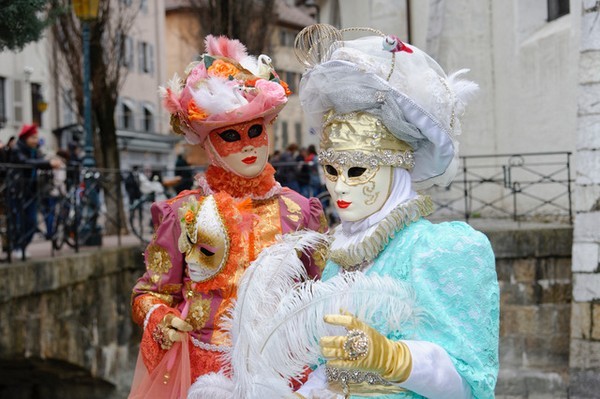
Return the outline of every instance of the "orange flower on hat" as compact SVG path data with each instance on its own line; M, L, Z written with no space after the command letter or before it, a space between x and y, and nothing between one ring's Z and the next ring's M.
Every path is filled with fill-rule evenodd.
M193 223L195 219L195 215L193 211L188 209L184 216L185 221L188 225L189 224Z
M227 78L234 77L240 72L238 68L231 64L222 60L218 59L212 63L207 72L211 76L215 76Z
M208 116L208 114L202 108L198 107L194 100L191 100L188 105L188 117L190 121L200 121L205 120Z
M256 83L260 78L256 77L255 78L247 79L244 83L245 86L250 87L255 87Z
M290 96L292 93L292 92L289 88L288 84L285 81L281 80L279 82L284 89L285 91L286 96Z

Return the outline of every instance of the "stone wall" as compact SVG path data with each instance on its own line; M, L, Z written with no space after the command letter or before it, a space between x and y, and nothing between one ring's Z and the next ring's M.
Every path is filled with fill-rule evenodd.
M0 292L0 398L23 399L74 399L83 397L93 399L126 399L132 378L141 331L130 321L130 289L144 270L140 247L101 250L58 259L49 259L0 266L0 275L6 285ZM496 399L550 399L567 398L571 301L571 264L572 230L568 227L560 229L530 229L523 227L513 230L493 231L480 227L489 237L496 255L498 276L501 290L500 372ZM584 313L574 305L573 314ZM591 334L591 318L588 327Z
M37 260L0 266L3 288L0 292L0 398L23 399L37 398L52 399L89 398L93 399L126 398L137 356L137 346L140 340L140 330L132 323L130 315L130 290L143 271L142 249L138 247L122 247L78 254L68 257Z
M486 232L492 244L496 257L496 265L501 294L500 301L500 372L496 392L496 399L550 399L567 398L571 299L571 259L572 229L567 227L559 229L544 229L532 230L523 228L516 230Z
M593 0L584 0L582 4L583 10L572 10L581 14L581 39L579 63L579 91L576 166L575 201L576 215L574 229L573 258L573 295L570 350L570 399L585 399L598 398L600 394L600 269L599 264L600 242L600 101L600 22L600 2Z

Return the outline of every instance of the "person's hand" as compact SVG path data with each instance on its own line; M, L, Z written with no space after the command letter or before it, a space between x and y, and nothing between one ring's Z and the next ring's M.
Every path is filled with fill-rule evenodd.
M188 323L173 314L170 313L165 316L157 326L153 334L155 341L160 344L161 348L167 350L171 348L174 343L182 340L182 333L184 333L192 331L192 326Z
M405 343L389 340L374 329L350 314L334 314L324 316L324 321L333 325L343 326L348 330L348 334L344 336L327 336L321 338L320 343L322 354L328 359L327 366L346 369L358 369L379 374L385 379L392 382L403 382L409 377L412 367L412 359L410 351Z
M56 169L61 167L64 165L62 161L60 159L56 158L53 158L49 160L49 163L52 169Z

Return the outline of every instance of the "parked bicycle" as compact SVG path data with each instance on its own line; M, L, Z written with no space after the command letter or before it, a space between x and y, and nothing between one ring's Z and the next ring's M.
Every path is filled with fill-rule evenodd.
M53 232L51 239L54 250L60 250L65 244L77 250L80 244L90 244L90 240L99 232L95 231L96 221L99 215L98 180L100 176L98 172L86 172L84 179L81 184L73 185L68 192L56 205Z

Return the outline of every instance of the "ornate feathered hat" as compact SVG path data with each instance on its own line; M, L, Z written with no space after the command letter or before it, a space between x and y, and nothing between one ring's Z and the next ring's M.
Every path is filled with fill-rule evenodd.
M202 55L200 60L192 63L186 69L183 81L176 73L166 87L159 87L165 108L171 113L171 126L176 133L181 134L192 144L201 144L212 130L222 127L254 119L263 118L265 123L271 122L287 102L287 97L290 93L286 83L279 78L272 65L270 58L264 54L257 57L248 55L245 46L237 40L209 35L205 38L206 53Z
M311 128L322 134L322 159L349 159L335 143L341 140L331 140L331 134L353 135L353 149L346 142L343 149L345 153L352 152L365 162L404 167L410 170L412 179L419 189L436 184L448 184L455 175L458 162L458 143L455 137L461 133L460 118L463 113L466 99L479 88L475 83L459 79L466 69L447 76L440 66L426 53L411 45L400 41L396 36L388 35L371 28L352 28L340 30L328 25L319 24L306 27L296 38L296 56L307 68L300 85L300 100ZM376 139L390 135L405 144L396 150L389 146L379 148ZM354 40L342 40L345 31L365 31L370 35ZM361 126L366 114L373 120L369 129L354 129L354 125ZM406 154L406 147L413 153Z

